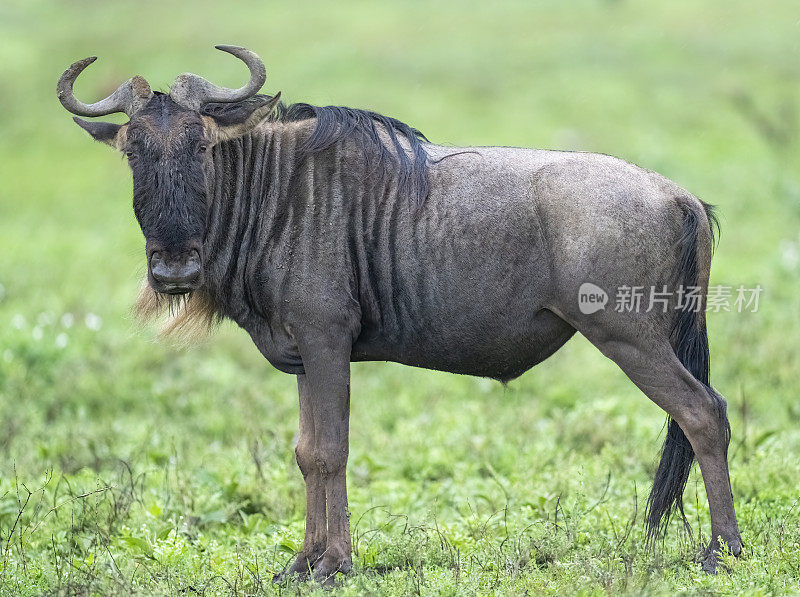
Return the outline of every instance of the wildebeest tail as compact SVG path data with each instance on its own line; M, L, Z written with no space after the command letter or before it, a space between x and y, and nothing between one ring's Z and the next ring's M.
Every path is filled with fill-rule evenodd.
M671 337L672 345L679 360L690 373L707 388L708 392L719 402L720 408L725 408L723 400L711 389L709 381L710 367L708 339L705 318L705 297L707 289L709 263L714 241L714 231L719 227L712 206L691 197L682 197L677 200L682 213L683 234L680 240L677 285L682 288L682 304L677 307ZM683 494L694 458L692 446L677 422L670 418L659 464L645 514L648 540L652 541L663 535L671 516L675 511L679 512L687 529L688 525L683 509ZM688 299L693 288L702 296L696 303Z

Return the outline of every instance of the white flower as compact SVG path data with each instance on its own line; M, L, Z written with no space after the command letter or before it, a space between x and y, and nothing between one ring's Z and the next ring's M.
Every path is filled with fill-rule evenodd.
M38 315L37 319L37 323L41 326L46 326L50 325L54 323L54 316L52 312L46 311L47 312L42 312Z
M796 268L800 262L800 252L798 249L798 244L790 241L783 241L781 248L781 256L783 264L786 268L791 270Z
M5 361L10 363L13 359L13 354L11 350L10 349L6 349L3 353L3 358Z
M42 328L38 325L33 328L32 333L33 339L37 341L41 340L43 336L43 332Z
M17 329L21 329L26 326L26 321L25 317L21 314L15 314L12 319L11 323L13 327Z
M94 331L100 330L102 326L102 322L101 318L97 315L93 313L87 313L85 317L85 323L86 327Z
M62 315L61 320L61 325L66 328L71 328L74 323L74 319L75 319L73 314L68 312Z
M68 338L67 334L62 332L57 336L55 340L55 344L56 348L62 349L66 347L68 343Z

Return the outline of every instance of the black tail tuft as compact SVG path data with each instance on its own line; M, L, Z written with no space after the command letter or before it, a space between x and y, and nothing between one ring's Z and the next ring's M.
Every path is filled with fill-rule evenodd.
M677 423L669 418L667 432L646 511L647 537L650 542L662 536L674 511L679 512L687 529L689 528L683 509L682 497L694 458L694 454L691 444ZM689 305L677 311L672 332L672 344L679 360L689 372L715 395L709 384L710 363L708 342L704 314L700 310ZM685 200L678 200L683 213L683 234L680 244L680 260L678 266L678 283L685 288L698 286L701 282L698 278L698 228L701 224L695 207ZM719 228L712 206L702 203L710 225L713 245L714 230Z

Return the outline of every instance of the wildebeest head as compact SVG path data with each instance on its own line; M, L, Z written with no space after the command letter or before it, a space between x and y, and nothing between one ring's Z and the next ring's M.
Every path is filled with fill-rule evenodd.
M203 246L209 209L206 179L212 145L247 133L269 116L278 101L280 93L272 97L255 95L265 82L266 74L263 63L254 52L235 46L216 46L244 61L251 73L250 82L236 90L217 86L196 75L186 73L179 76L172 85L169 94L154 93L144 78L136 76L124 83L109 97L93 104L84 104L75 98L72 90L75 79L97 57L90 57L72 64L58 82L58 95L63 107L80 116L100 116L118 112L125 112L131 120L123 125L74 118L75 122L97 139L125 153L133 174L133 202L135 214L145 237L149 284L157 293L184 294L200 287L203 282ZM220 104L226 104L225 110L209 110Z

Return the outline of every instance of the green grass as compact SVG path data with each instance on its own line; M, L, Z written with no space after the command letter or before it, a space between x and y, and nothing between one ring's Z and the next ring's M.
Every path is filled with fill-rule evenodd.
M797 399L800 364L800 174L798 170L800 13L795 2L594 2L279 3L131 3L40 0L0 4L0 409L0 594L272 594L322 591L313 584L278 588L269 581L299 547L303 530L304 487L292 457L297 415L294 379L271 369L242 332L227 324L209 342L186 351L153 342L153 330L137 330L128 314L143 267L143 242L131 209L131 180L123 160L79 130L55 99L55 80L71 61L93 54L101 56L76 86L80 97L93 100L137 72L163 90L181 71L199 72L225 85L239 85L245 70L212 45L235 42L257 50L268 65L267 91L283 90L288 100L367 107L411 122L436 142L582 149L614 154L669 176L721 210L723 232L714 263L712 284L764 286L759 312L710 314L713 383L727 397L734 434L729 461L746 552L715 577L704 576L693 561L708 533L708 507L698 471L693 471L685 497L692 538L673 523L666 541L653 552L644 547L642 512L660 445L664 416L582 337L506 388L492 382L377 363L354 365L349 480L356 571L340 583L340 594L572 594L635 593L774 594L800 592L800 410Z

